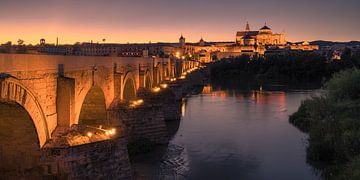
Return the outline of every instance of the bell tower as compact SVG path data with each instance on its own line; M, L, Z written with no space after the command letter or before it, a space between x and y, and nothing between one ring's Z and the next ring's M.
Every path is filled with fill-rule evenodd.
M250 31L250 27L248 22L247 21L245 30L246 32Z
M181 38L180 36L179 41L180 47L184 47L186 43L185 39L181 33Z

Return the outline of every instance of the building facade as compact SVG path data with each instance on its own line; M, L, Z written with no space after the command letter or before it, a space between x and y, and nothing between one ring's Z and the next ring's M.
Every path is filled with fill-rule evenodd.
M236 44L241 45L284 45L287 43L285 38L285 34L284 32L280 33L276 33L274 34L271 29L265 24L260 30L256 31L251 31L250 29L250 25L247 23L244 31L240 31L236 33Z

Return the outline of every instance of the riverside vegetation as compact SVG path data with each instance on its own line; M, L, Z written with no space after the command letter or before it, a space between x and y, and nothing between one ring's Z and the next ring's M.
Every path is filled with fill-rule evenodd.
M322 95L313 97L310 99L303 101L297 112L290 116L290 122L304 132L309 134L307 152L308 163L320 171L325 179L360 179L360 71L357 69L351 69L335 74L332 79L325 83L323 88L325 91Z
M290 83L295 81L296 83L314 81L319 82L323 89L322 94L303 101L297 112L290 116L289 121L299 129L309 135L307 149L307 162L320 172L322 177L326 179L345 180L360 179L360 70L358 70L360 63L360 58L345 53L340 61L327 61L325 58L318 55L293 56L289 57L257 58L250 59L249 57L245 56L234 58L228 58L211 65L211 77L213 81L224 83L232 83L236 82L241 83L250 76L251 81L273 81Z
M277 56L265 58L261 57L256 57L250 58L249 56L245 56L226 58L220 61L213 63L210 68L211 70L211 77L212 81L225 83L229 82L232 83L241 80L246 80L250 79L259 82L279 82L288 83L297 82L295 83L304 82L322 82L325 80L330 78L332 74L341 70L356 66L360 66L360 58L352 56L348 53L344 53L341 61L329 61L323 56L315 54L294 55L281 57L277 57Z

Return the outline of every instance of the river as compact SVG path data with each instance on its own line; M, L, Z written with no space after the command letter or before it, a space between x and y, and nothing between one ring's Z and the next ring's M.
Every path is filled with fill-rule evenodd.
M219 88L214 89L210 86L206 86L201 94L189 96L185 99L182 108L182 118L176 129L168 146L159 147L153 152L136 157L133 163L137 179L224 179L274 180L304 180L319 179L317 173L306 162L306 135L288 123L288 117L298 109L302 100L314 95L317 91L309 90L284 90L280 87L259 87L248 89Z

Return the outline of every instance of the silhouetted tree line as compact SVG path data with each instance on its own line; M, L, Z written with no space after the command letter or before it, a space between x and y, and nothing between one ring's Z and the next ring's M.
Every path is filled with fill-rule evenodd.
M349 52L345 52L341 60L335 61L330 61L326 59L326 57L316 54L297 54L289 56L281 56L265 57L255 57L251 58L247 56L236 57L223 59L211 65L211 78L216 81L218 80L222 81L233 80L247 75L252 76L257 80L283 81L288 82L295 81L300 82L317 81L321 82L325 79L329 79L333 73L337 72L344 69L360 66L360 57L351 56Z

